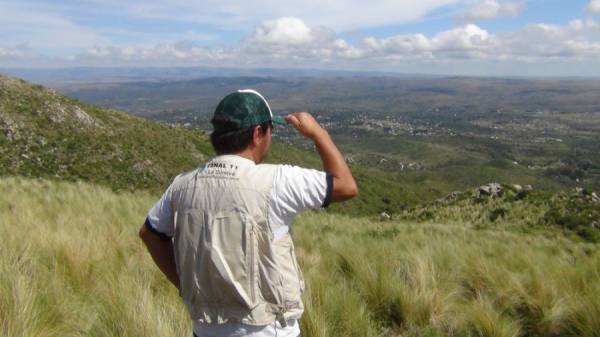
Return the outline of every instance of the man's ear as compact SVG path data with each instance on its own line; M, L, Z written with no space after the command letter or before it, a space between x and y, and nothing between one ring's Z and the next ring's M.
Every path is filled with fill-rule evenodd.
M253 130L253 138L252 145L255 146L259 144L262 140L263 135L262 135L260 126L256 126Z

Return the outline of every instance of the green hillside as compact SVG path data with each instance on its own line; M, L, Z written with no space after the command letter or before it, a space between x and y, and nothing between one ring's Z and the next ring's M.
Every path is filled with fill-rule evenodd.
M21 80L0 76L0 166L0 174L71 180L80 179L109 186L119 190L150 189L158 192L179 172L193 168L205 159L211 151L205 134L195 131L171 127L131 116L123 112L98 108L68 98L53 91Z
M488 196L480 193L479 189L453 193L430 204L423 204L405 209L394 217L398 219L413 221L420 223L435 222L454 224L468 224L478 230L497 229L501 228L524 233L539 232L544 232L548 230L560 230L565 235L577 240L600 243L600 198L598 194L584 189L578 189L552 194L546 191L526 190L517 185L504 185L501 194L496 196Z
M189 170L200 165L213 154L207 135L202 131L172 126L132 116L123 112L95 107L61 95L52 90L17 79L0 76L0 176L12 175L73 181L81 180L110 187L114 190L147 190L157 196L178 173ZM473 181L482 182L498 181L510 184L529 184L549 190L557 190L557 186L535 176L521 167L501 165L496 167L465 165L433 171L394 173L370 166L351 165L360 188L359 197L346 203L333 205L328 211L354 216L374 216L384 211L393 215L406 216L407 210L431 201L453 190L462 190ZM293 164L320 169L320 160L314 151L301 149L275 140L268 162Z
M111 187L115 190L148 190L156 194L160 193L178 173L189 170L200 165L213 154L207 135L201 131L172 126L135 117L120 111L95 107L61 95L52 90L20 80L0 75L0 176L16 175L74 181L82 180ZM361 191L359 198L343 206L332 206L331 211L357 215L372 215L382 211L399 211L404 205L417 203L420 196L398 182L388 179L379 171L353 166ZM307 151L274 142L268 161L278 163L287 163L320 169L320 160L314 151Z
M455 208L447 213L460 213L464 217L448 222L441 219L376 221L318 212L301 215L293 226L297 254L306 279L305 312L301 321L302 335L308 337L478 336L483 337L562 336L600 337L600 251L597 245L564 235L562 230L553 227L528 229L508 215L492 221L469 217L470 207L461 211ZM191 323L177 292L155 266L136 233L155 197L146 192L114 192L98 185L19 178L0 178L0 237L4 238L0 250L0 335L15 337L43 336L47 337L78 336L108 337L191 336ZM514 208L511 212L534 217L538 211Z

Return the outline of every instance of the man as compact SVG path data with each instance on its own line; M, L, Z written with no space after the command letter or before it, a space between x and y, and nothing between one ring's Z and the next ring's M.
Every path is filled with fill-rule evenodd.
M255 337L278 336L296 337L300 334L298 320L304 310L300 295L304 289L304 282L297 261L289 230L295 215L305 210L326 207L332 201L343 201L358 195L357 185L343 157L327 133L309 113L303 112L289 114L283 118L273 115L266 100L257 91L246 89L228 95L218 104L211 122L214 128L211 141L217 155L202 167L176 177L162 197L150 211L140 231L140 236L158 267L178 289L193 322L194 336L201 337L251 336ZM273 124L291 124L299 133L313 141L321 158L324 171L301 168L296 166L261 164L270 149Z

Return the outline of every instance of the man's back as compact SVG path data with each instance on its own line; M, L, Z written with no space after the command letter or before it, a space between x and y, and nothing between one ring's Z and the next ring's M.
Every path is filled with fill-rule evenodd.
M179 290L194 322L194 330L200 337L215 336L299 336L298 320L303 310L301 299L303 280L295 257L294 246L289 233L294 217L302 211L327 206L330 201L342 201L356 196L358 189L347 164L326 131L307 113L295 113L287 115L284 122L281 117L273 115L264 97L252 90L241 90L225 97L219 104L211 121L215 129L211 135L211 141L218 155L201 169L177 177L163 196L150 211L140 234L157 266ZM322 160L324 172L286 165L256 165L263 161L270 148L273 123L286 124L292 125L304 136L312 140Z
M304 288L304 282L298 265L289 231L294 216L302 211L327 206L331 197L331 189L326 188L331 177L320 171L285 165L256 164L248 159L235 155L225 155L214 158L201 168L181 175L176 178L159 203L150 211L148 219L154 230L174 238L174 246L182 298L187 306L195 326L194 331L207 335L206 330L216 330L210 325L231 322L262 326L288 325L297 330L297 320L304 311L300 296Z

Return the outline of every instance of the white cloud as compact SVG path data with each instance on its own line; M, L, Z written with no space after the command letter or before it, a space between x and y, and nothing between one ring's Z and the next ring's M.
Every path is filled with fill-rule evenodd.
M455 59L465 59L479 61L526 62L554 61L579 62L583 60L597 61L600 57L600 24L592 20L575 20L566 25L531 24L517 31L512 32L492 34L474 24L469 24L439 33L430 38L420 34L394 36L383 39L368 38L363 41L362 46L363 55L373 58L396 59L425 59L443 62Z
M452 51L458 51L465 50L470 51L484 49L493 46L490 35L488 32L473 24L468 24L468 25L443 32L436 35L431 40L435 50L443 52Z
M3 44L20 44L25 43L37 49L54 49L83 48L98 44L108 43L109 41L98 34L91 29L77 24L71 21L59 14L51 11L41 11L33 10L25 4L17 3L6 3L0 2L0 37Z
M217 48L195 47L186 43L181 42L179 43L171 43L159 44L152 46L140 46L118 47L110 46L104 47L96 46L88 49L84 52L77 55L72 58L72 62L77 64L94 65L112 65L116 64L143 65L159 65L167 63L178 64L185 64L201 62L205 64L218 64L230 60L234 55L233 53Z
M494 44L493 39L488 32L473 24L469 24L464 26L441 32L429 38L422 34L402 35L395 36L383 39L367 38L362 41L362 54L373 58L396 59L443 59L468 58L472 55L484 51Z
M266 21L258 25L251 36L245 39L231 51L240 55L240 58L245 59L248 64L257 61L270 59L278 61L286 60L290 62L300 62L311 59L328 62L343 55L347 57L357 57L356 49L350 46L345 40L338 38L334 30L324 27L310 27L298 18L285 17L280 19Z
M65 57L76 53L99 46L108 46L121 49L134 48L143 54L159 45L171 45L180 40L201 45L233 44L223 39L241 35L254 27L254 33L243 40L242 45L234 48L252 52L249 41L282 51L292 46L310 43L315 47L310 53L314 55L329 55L337 52L353 57L360 56L353 47L343 45L345 41L340 40L335 43L336 33L378 26L416 21L445 6L459 4L470 0L375 0L367 2L360 0L307 0L300 2L269 0L244 1L234 0L225 2L218 0L193 1L185 0L172 0L168 2L161 0L129 1L117 0L97 0L48 2L44 0L0 0L0 46L14 45L26 43L39 53ZM149 23L166 27L160 30L147 28ZM190 28L182 32L181 26ZM113 21L118 24L106 24Z
M510 2L506 1L502 2L497 0L482 0L459 17L463 22L474 22L493 19L506 16L513 17L520 15L523 9L523 4L519 2Z
M21 44L17 45L0 45L0 67L13 67L46 66L51 59L48 57L41 55L33 50L26 44ZM60 63L65 64L66 60L62 59Z
M600 14L600 0L591 0L587 8L590 13L596 14Z
M600 57L600 23L594 20L575 20L565 25L531 24L513 32L492 33L475 24L466 24L430 35L420 33L395 35L383 38L367 37L355 43L343 39L331 28L308 25L298 18L284 17L274 20L268 20L257 25L252 33L237 44L226 47L201 47L188 42L176 42L141 45L118 46L107 44L94 46L79 54L66 59L45 61L73 65L194 65L246 67L328 67L333 65L337 68L390 69L408 64L421 65L438 65L462 62L464 69L469 69L464 65L486 62L503 65L519 62L533 65L545 62L562 62L566 64L598 64ZM0 43L0 64L9 64L8 60L20 60L27 56L33 60L31 53L25 46L10 48Z
M45 57L36 52L32 49L26 44L19 44L17 45L0 45L0 60L36 60L36 59L40 60Z
M68 10L86 12L90 8L106 12L116 12L134 19L154 19L214 25L221 28L234 29L247 29L255 26L257 22L282 17L298 17L311 26L325 25L337 31L346 31L369 27L375 27L393 24L399 24L416 21L424 17L428 14L445 6L467 3L469 0L321 0L288 1L274 0L256 0L252 1L236 0L227 1L213 0L194 1L184 0L156 0L134 1L110 0L88 0L83 4L74 2Z
M25 46L8 47L4 47L0 46L0 60L5 59L10 59L25 56L28 52L28 51Z
M443 62L451 60L472 60L523 61L530 62L542 60L593 60L600 57L600 24L592 20L575 20L566 25L531 24L518 31L493 34L474 24L468 24L441 32L429 37L423 34L404 34L379 39L371 36L354 45L339 37L333 30L322 27L310 27L298 18L281 18L259 24L253 34L237 45L227 48L197 47L184 43L159 44L148 47L94 47L78 57L79 61L98 61L115 60L123 62L180 62L184 63L258 65L296 65L300 64L315 65L336 62L350 62L357 61L376 64L401 60L426 60Z
M285 17L276 20L272 20L261 23L256 27L254 34L252 38L253 42L268 44L275 44L294 45L308 43L314 40L316 38L310 28L301 20L297 18Z
M574 20L566 25L531 24L516 32L502 34L497 36L502 40L502 47L495 51L499 55L503 55L502 58L514 60L534 61L541 60L569 60L573 61L590 60L598 59L600 56L600 24L592 20Z

